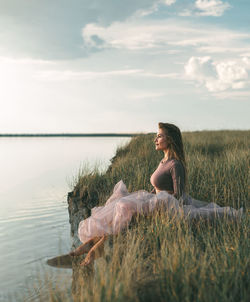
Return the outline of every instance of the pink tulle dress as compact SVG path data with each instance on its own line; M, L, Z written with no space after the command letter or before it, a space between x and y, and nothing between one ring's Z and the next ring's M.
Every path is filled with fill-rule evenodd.
M168 173L175 176L180 172L183 176L180 167L173 167L179 162L171 163L161 162L159 166L152 176L157 175L156 180L151 177L151 181L153 185L157 182L157 177L161 176L159 183L163 183L163 174L161 174L162 164L164 164L163 169L167 178L169 178L167 183L171 186L159 191L159 188L157 188L159 192L155 194L142 190L135 192L129 193L125 185L122 180L117 183L113 189L113 193L107 201L104 206L94 207L91 212L91 216L80 222L78 230L79 239L83 243L94 237L100 237L104 235L116 234L128 226L133 216L138 214L147 215L159 208L163 208L171 215L175 215L178 217L183 217L189 219L195 219L199 218L212 219L225 216L235 218L242 216L243 209L238 210L228 207L221 207L214 203L208 203L194 199L180 190L182 185L180 179L176 177L178 184L174 184L174 179L172 176L173 183L171 183ZM172 194L168 193L169 189L178 190ZM168 163L169 169L165 168ZM182 193L179 197L177 193ZM175 169L179 169L179 171L174 171Z

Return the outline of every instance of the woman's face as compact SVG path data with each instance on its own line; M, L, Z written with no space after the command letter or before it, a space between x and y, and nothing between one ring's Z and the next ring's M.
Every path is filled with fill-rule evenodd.
M167 137L163 129L159 129L156 137L154 141L155 145L155 149L158 150L167 150L168 148Z

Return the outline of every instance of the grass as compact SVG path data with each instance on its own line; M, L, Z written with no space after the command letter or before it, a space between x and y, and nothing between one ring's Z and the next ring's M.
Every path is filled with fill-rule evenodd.
M219 301L247 301L249 294L249 242L248 238L249 220L248 216L249 204L249 151L250 131L218 131L214 132L204 131L202 132L184 133L184 143L188 166L189 194L197 199L216 203L222 206L228 205L238 209L242 206L246 214L241 221L232 222L225 219L212 222L199 221L191 222L173 217L169 217L167 213L161 211L156 213L151 217L137 217L134 223L124 232L115 237L110 239L112 246L106 254L106 258L96 261L95 268L95 275L88 270L75 266L72 295L65 297L65 289L51 291L47 301L172 301ZM131 192L141 189L151 190L150 176L157 166L162 156L154 150L152 133L132 138L130 143L126 146L118 149L108 170L104 172L93 171L79 176L75 185L74 194L82 198L91 204L104 203L110 194L115 183L122 178Z

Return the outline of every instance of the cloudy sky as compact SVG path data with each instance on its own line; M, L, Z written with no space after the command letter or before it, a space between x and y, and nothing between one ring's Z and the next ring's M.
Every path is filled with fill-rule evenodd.
M0 0L0 133L41 132L140 132L156 131L158 121L177 123L182 130L225 129L249 129L250 87L250 25L249 18L250 0L70 0Z

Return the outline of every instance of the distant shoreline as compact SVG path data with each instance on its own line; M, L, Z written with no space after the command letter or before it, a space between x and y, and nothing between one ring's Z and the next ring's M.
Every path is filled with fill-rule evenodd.
M28 134L0 134L0 137L132 137L140 134L132 133L54 133L44 134L30 133Z
M142 132L138 133L4 133L0 134L0 138L3 137L132 137L144 134L153 134L153 132L145 133ZM213 132L217 133L224 132L249 132L250 130L250 129L223 129L213 130L205 129L207 130L186 131L182 131L183 134L188 133L199 133L208 132L206 133Z

